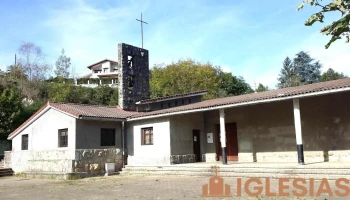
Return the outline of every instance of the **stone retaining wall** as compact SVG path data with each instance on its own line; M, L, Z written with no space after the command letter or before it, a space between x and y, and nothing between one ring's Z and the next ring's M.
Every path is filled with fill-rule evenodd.
M122 166L122 156L120 150L115 148L111 149L90 149L68 150L54 150L32 151L29 150L13 152L5 152L5 167L12 168L16 174L25 172L40 173L52 173L53 175L59 173L80 173L78 174L84 173L88 176L100 175L104 175L104 167L105 163L115 163L116 171L120 170Z
M188 154L186 155L172 155L170 159L172 165L173 164L190 163L192 163L196 162L195 154Z
M120 149L80 149L75 151L75 160L73 160L73 172L84 172L89 173L87 174L91 176L96 175L104 175L105 171L105 163L114 163L116 171L119 171L122 167L122 155Z

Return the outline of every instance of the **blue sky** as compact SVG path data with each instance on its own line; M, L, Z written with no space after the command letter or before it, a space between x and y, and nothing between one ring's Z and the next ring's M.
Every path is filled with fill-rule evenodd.
M140 25L136 20L143 13L144 20L148 22L144 29L144 47L150 51L150 59L151 67L155 64L163 63L167 64L182 58L191 58L203 62L209 62L220 66L225 70L244 77L253 88L255 83L262 83L271 87L275 87L280 69L283 61L286 56L292 57L298 52L302 50L309 52L311 56L322 62L325 71L329 66L350 76L350 46L342 41L336 42L327 51L323 48L329 38L318 33L323 24L310 27L303 26L304 22L316 9L307 5L302 11L297 12L296 8L302 0L281 1L277 0L212 1L188 0L175 1L161 0L154 1L150 0L61 0L57 1L35 0L2 0L0 4L0 57L0 69L5 70L7 66L14 63L14 56L20 44L25 41L30 41L40 46L46 55L46 61L54 66L62 47L71 58L77 74L89 73L86 66L105 58L117 59L117 44L122 42L141 47ZM326 22L332 21L332 15Z

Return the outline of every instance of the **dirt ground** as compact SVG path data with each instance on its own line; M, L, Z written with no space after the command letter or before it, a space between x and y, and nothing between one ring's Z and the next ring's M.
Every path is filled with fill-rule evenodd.
M59 199L76 200L80 199L89 200L94 200L139 199L215 199L341 199L337 197L326 197L327 195L309 198L283 197L264 197L265 191L262 192L262 195L255 197L250 197L243 191L242 196L237 197L237 178L224 178L225 183L230 185L232 197L228 198L201 198L202 189L202 185L209 183L209 177L166 176L117 175L108 177L98 177L67 181L61 180L35 179L29 179L17 177L6 177L0 178L0 200L32 200L44 200ZM278 191L278 184L277 180L271 180L271 191ZM331 188L335 190L334 183L330 182ZM242 179L243 187L246 179ZM254 184L250 187L253 191ZM350 199L348 197L342 199Z

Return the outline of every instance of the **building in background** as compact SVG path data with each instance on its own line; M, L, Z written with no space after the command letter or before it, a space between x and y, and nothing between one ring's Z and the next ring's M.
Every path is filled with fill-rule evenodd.
M90 71L89 73L83 76L79 77L76 81L76 85L80 85L86 87L96 87L100 85L107 85L111 87L117 87L118 73L118 62L110 59L105 59L93 64L92 64L87 67Z

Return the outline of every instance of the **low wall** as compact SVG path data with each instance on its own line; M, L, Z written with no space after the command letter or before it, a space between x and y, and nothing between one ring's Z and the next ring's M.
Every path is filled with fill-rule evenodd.
M73 172L87 172L90 176L97 175L104 175L105 171L105 163L114 163L116 171L119 171L122 167L122 155L120 149L80 149L75 151L75 160L73 160Z
M87 176L102 175L104 174L104 167L105 163L115 163L116 170L120 170L122 166L122 156L119 149L80 149L78 150L55 150L35 151L25 150L27 151L7 152L5 154L5 167L11 168L17 174L19 173L30 172L34 174L46 173L57 174L85 173Z
M127 161L129 166L145 166L166 165L170 165L170 157L168 156L158 156L160 157L152 156L130 156L129 154Z
M192 163L196 162L195 154L188 154L186 155L171 155L171 160L170 158L171 164L177 164L188 163Z
M205 162L216 162L217 160L217 154L215 153L205 153L207 154L203 154L202 157L202 161Z
M63 172L68 173L72 172L72 160L74 160L74 156L75 154L74 150L55 150L35 151L26 150L22 151L11 152L11 157L10 166L15 173L28 172Z
M239 153L238 157L240 162L297 162L298 158L297 151L293 151L295 152L279 152L247 153ZM350 160L350 150L341 150L337 151L304 151L304 159L306 163L319 162L349 162Z

